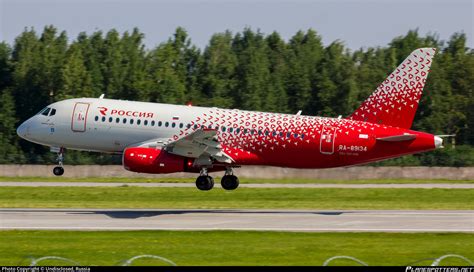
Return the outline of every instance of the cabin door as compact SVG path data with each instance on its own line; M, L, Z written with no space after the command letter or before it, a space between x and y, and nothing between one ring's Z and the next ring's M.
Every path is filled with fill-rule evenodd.
M336 129L335 127L327 126L323 126L322 128L320 142L320 152L323 154L332 154L334 153L334 149L336 136Z
M74 107L72 119L71 126L72 131L77 132L84 132L86 131L86 127L87 115L90 104L88 103L77 102Z

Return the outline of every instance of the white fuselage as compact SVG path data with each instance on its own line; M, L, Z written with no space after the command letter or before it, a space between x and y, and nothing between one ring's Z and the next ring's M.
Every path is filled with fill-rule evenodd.
M57 111L52 117L38 114L24 122L17 130L19 135L28 140L43 145L89 151L121 153L128 146L150 140L164 141L171 138L194 120L195 116L207 112L209 108L132 101L90 98L68 99L47 106Z

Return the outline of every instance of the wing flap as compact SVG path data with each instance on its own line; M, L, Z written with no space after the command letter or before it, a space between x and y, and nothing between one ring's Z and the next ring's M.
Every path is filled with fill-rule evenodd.
M217 131L212 129L200 129L182 138L172 142L166 145L165 148L169 153L186 157L195 158L199 158L208 157L213 158L222 163L232 163L233 159L228 155L222 151L221 145L217 139Z

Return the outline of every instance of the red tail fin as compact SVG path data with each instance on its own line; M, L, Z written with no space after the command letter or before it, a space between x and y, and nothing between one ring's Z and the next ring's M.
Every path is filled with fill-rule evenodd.
M363 102L361 106L349 117L350 119L404 128L410 128L412 124L429 70L436 48L421 48L412 52L383 83L379 85L369 98Z

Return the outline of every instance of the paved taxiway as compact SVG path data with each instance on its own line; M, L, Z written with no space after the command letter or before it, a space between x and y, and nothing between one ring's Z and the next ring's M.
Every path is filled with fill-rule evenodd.
M474 184L456 183L446 183L406 184L274 184L270 183L254 184L244 184L239 184L239 187L246 188L350 188L355 189L378 188L413 188L432 189L436 188L445 189L474 189ZM0 187L121 187L126 186L149 187L179 187L184 188L191 187L195 187L195 183L125 183L113 182L115 183L107 182L43 182L39 181L35 182L7 182L0 182ZM218 179L215 183L219 183Z
M258 230L289 231L328 232L456 232L474 232L474 211L470 210L436 211L412 210L334 210L330 211L318 210L173 210L151 209L132 209L128 210L116 209L0 209L0 229L45 229L78 230Z

